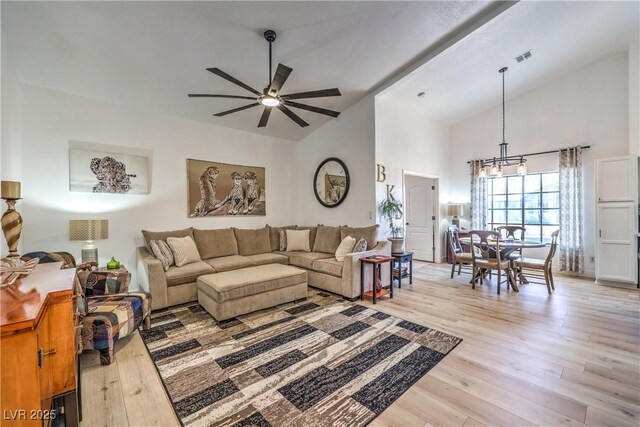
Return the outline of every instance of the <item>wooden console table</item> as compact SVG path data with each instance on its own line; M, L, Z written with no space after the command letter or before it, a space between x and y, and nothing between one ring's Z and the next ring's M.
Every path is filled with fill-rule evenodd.
M53 398L63 397L66 426L78 426L77 379L77 347L74 321L73 294L76 269L61 269L62 262L37 265L31 274L16 281L14 285L0 289L0 333L1 391L0 406L2 426L48 426L59 414L52 410Z

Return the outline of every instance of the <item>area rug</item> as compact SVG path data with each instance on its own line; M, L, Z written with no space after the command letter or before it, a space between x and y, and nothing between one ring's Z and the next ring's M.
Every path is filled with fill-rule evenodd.
M440 361L459 343L462 339L339 298L326 293L311 291L308 299L218 323L197 303L152 313L151 330L140 332L168 392L178 418L185 426L364 426L370 422Z

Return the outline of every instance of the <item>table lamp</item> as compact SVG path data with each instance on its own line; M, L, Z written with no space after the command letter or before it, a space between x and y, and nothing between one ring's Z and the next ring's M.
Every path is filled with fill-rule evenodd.
M0 181L0 197L6 201L8 208L2 216L0 221L2 228L9 249L8 258L20 257L17 251L18 242L21 234L23 221L21 216L15 209L16 202L21 199L21 183L16 181Z
M94 240L107 239L108 237L108 220L69 220L69 236L70 240L80 240L85 242L82 248L82 263L94 261L98 263L98 251L93 242Z
M447 213L448 215L453 217L452 220L452 225L456 225L459 229L460 225L459 216L463 216L463 205L461 204L449 204L447 208Z

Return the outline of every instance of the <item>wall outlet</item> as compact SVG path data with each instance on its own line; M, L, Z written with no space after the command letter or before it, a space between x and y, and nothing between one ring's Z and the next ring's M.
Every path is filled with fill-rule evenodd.
M373 219L373 212L371 211L369 211L369 219Z
M595 257L593 256L590 257L590 262L593 263L595 263Z

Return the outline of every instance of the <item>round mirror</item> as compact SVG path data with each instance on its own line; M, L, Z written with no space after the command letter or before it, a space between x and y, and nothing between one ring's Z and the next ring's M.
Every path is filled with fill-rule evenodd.
M323 206L330 207L335 207L342 203L348 194L350 183L349 171L344 163L338 158L332 157L324 160L318 167L315 173L314 180L314 192L317 199Z

